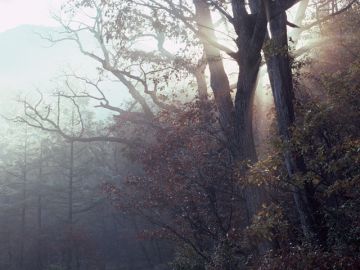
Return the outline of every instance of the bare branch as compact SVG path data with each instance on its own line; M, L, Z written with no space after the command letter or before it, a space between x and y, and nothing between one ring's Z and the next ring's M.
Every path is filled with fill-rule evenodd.
M209 0L210 4L216 8L214 9L216 9L223 15L227 18L229 22L233 24L234 23L234 19L230 14L214 1L213 0ZM207 1L205 0L204 0L202 1Z
M346 6L339 10L312 23L301 27L299 30L301 31L305 31L310 29L315 26L319 25L319 24L327 21L344 12L350 9L354 4L358 4L358 0L353 0L346 5Z

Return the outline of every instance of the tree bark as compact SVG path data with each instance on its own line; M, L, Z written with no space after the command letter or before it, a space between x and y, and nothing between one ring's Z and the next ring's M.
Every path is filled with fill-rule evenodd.
M72 268L73 254L73 189L74 167L74 141L70 141L70 163L69 172L68 201L68 240L67 247L66 266L66 270L71 270Z
M42 142L40 147L39 168L39 191L37 205L37 228L38 232L37 239L37 268L38 270L42 270L43 268L43 260L42 233L42 180L43 174L42 161L43 159Z
M210 10L208 4L204 1L198 0L194 0L199 28L203 30L206 38L202 40L208 60L211 78L211 85L219 112L220 118L220 123L223 129L236 164L239 163L242 173L245 174L248 162L253 163L257 161L257 157L253 134L253 109L254 97L261 60L261 51L266 32L266 21L264 8L260 1L251 1L251 7L254 14L248 14L246 10L244 1L232 1L234 18L232 23L238 36L236 43L238 51L235 57L239 66L239 71L236 96L234 105L231 97L229 80L225 71L220 51L206 40L210 39L215 41L214 26L212 22ZM242 226L244 228L251 224L252 218L260 210L262 206L267 200L267 196L265 190L261 187L249 185L245 189L244 195L246 203L247 218ZM262 254L271 247L268 242L259 243L258 250Z
M244 1L237 1L233 0L232 5L234 17L234 29L238 36L236 43L238 50L238 58L239 72L235 102L235 123L236 135L239 145L239 160L244 161L256 162L257 158L253 134L252 118L253 113L254 97L261 60L261 50L265 38L266 28L266 21L264 8L260 2L255 0L249 2L252 14L248 14L246 10Z
M293 102L294 98L291 67L288 52L288 47L286 23L287 22L286 13L282 12L280 15L270 21L271 46L270 53L266 52L268 72L275 103L279 133L285 143L289 142L292 136L290 130L294 123L295 119L294 107ZM294 201L302 227L304 235L310 240L320 242L323 237L319 233L320 220L316 213L316 205L313 196L313 188L311 184L306 182L303 187L294 184L292 188ZM287 171L290 178L296 174L304 172L305 168L303 159L295 154L291 149L285 149L283 154Z
M196 80L197 84L197 89L199 100L202 102L204 102L208 100L207 85L205 74L205 68L199 67L198 67L194 70L193 74Z
M27 125L25 128L25 140L24 144L23 161L24 162L23 166L23 170L22 195L21 219L20 245L19 268L21 270L25 269L24 266L24 251L25 247L26 223L26 213L27 207L26 203L27 197L27 177L28 177L27 173L27 168L28 146L28 134Z
M196 21L200 32L204 33L200 37L203 44L206 56L210 71L210 82L219 114L219 121L228 142L230 150L234 156L238 156L238 148L235 136L234 123L234 116L235 118L233 102L231 96L230 84L223 63L221 54L218 48L214 47L209 41L210 40L216 41L216 37L214 31L214 27L210 11L209 6L204 0L193 0L196 11Z
M259 56L255 63L249 63L251 59L241 59L239 65L240 70L238 78L237 90L235 100L235 123L236 137L238 141L239 155L237 159L241 161L253 163L257 161L257 157L254 140L253 131L253 113L254 97L260 63L260 53Z

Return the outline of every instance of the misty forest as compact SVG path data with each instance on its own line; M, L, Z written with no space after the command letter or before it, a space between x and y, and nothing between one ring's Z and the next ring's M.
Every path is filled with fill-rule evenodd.
M263 270L360 269L360 1L353 0L61 0L61 5L51 11L53 26L23 25L0 32L0 114L0 270L222 270L255 269ZM22 14L35 12L35 7L22 10ZM10 14L0 20L0 24L16 15Z

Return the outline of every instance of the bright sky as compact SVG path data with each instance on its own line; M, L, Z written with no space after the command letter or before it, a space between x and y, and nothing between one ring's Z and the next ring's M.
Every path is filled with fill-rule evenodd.
M51 17L51 10L55 11L59 9L61 4L67 0L0 0L0 32L16 27L23 24L29 24L49 26L55 26L56 24Z

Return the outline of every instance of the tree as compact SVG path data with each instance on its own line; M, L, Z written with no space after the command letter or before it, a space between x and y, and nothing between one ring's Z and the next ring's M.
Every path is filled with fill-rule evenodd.
M178 242L187 249L193 250L195 258L212 269L232 269L241 265L245 255L249 252L242 242L243 233L237 225L243 223L246 215L245 209L241 208L236 204L242 203L241 185L233 175L231 153L224 143L218 126L213 124L215 120L215 111L210 104L207 108L207 121L204 122L203 103L195 105L191 104L183 108L183 113L174 117L165 113L161 115L160 121L169 128L160 132L156 137L162 139L153 142L149 145L137 150L130 149L131 158L140 164L145 173L130 175L127 182L120 186L109 184L105 186L105 190L113 204L120 210L137 215L147 220L156 227L151 226L144 232L146 237L156 237Z
M254 95L264 54L275 104L278 132L283 146L281 150L286 167L287 181L292 182L293 200L306 240L321 246L326 242L325 218L316 198L317 185L305 176L308 172L307 157L302 154L303 150L292 146L296 137L293 131L296 124L294 102L294 90L292 65L294 60L289 51L287 26L298 27L287 20L286 11L299 1L232 1L228 4L221 1L177 1L138 0L134 1L70 1L68 7L70 14L68 18L58 17L67 35L59 38L48 38L53 42L68 40L74 41L82 53L97 61L101 66L100 77L96 82L74 74L66 76L67 92L58 93L58 101L66 100L74 105L81 128L75 135L63 124L56 120L56 112L42 105L42 100L34 106L24 100L25 116L17 119L34 127L59 134L72 142L79 141L84 142L105 141L118 142L127 145L132 153L142 157L136 161L143 165L148 183L141 176L130 183L139 188L133 201L134 208L153 223L168 231L192 249L207 264L216 267L213 258L215 248L231 249L237 245L226 238L230 228L223 230L223 225L233 213L246 215L246 219L237 218L236 223L244 232L261 218L271 195L260 182L244 181L242 193L244 201L239 202L237 210L216 191L219 187L229 190L235 188L234 179L249 179L250 170L258 160L253 135L253 119ZM169 81L183 71L193 74L198 82L198 93L202 110L190 109L179 102L171 102L169 96L158 95L161 88L170 88ZM115 118L107 135L93 136L85 128L79 103L80 99L91 99L98 102L98 106L119 114ZM107 71L125 86L134 102L126 109L114 106L100 87ZM335 5L335 1L323 1L326 11L318 9L316 14L323 16L303 29L317 27L323 32L323 22L350 9L355 1L344 2L343 6ZM214 167L225 160L224 151L229 162L220 169L226 171L226 175L205 178L200 166L208 162ZM233 59L238 67L235 98L231 93L230 77L226 69L225 56ZM206 114L213 111L212 101L206 99L204 73L207 64L209 68L210 81L217 110L216 116ZM196 191L199 198L193 200L186 206L190 209L202 209L195 222L179 202L187 196L195 197ZM78 23L75 15L81 10L93 11L92 24ZM94 92L74 90L68 80L70 77L92 88ZM82 34L85 30L93 36L98 48L87 49ZM270 249L271 241L263 239L257 243L257 250L261 255ZM180 57L165 46L169 40L185 46L179 50ZM174 224L173 213L184 213L180 223L188 230L180 231ZM296 23L301 23L309 2L305 0L300 6ZM154 50L139 49L140 40L149 37ZM219 38L228 34L234 36L230 44L222 45ZM196 152L219 153L217 157L198 157ZM219 214L213 206L220 203L224 216L213 222ZM107 193L119 196L117 188L111 185ZM295 29L294 43L298 42L302 29ZM204 146L194 138L197 132L201 133L201 138L205 141ZM149 201L151 206L146 213L140 212ZM299 55L309 50L305 47L293 53ZM188 180L194 181L185 192L181 184L188 186ZM215 232L202 228L211 223ZM211 136L204 135L204 125L207 132L216 137L216 143ZM166 139L172 147L167 148L161 141ZM152 212L160 208L162 215ZM161 205L165 200L171 207ZM217 16L221 18L218 22L212 20ZM235 264L229 264L226 268L231 269ZM218 33L225 28L227 33ZM189 125L189 130L181 125ZM226 29L231 24L232 30ZM193 147L197 142L199 148Z

